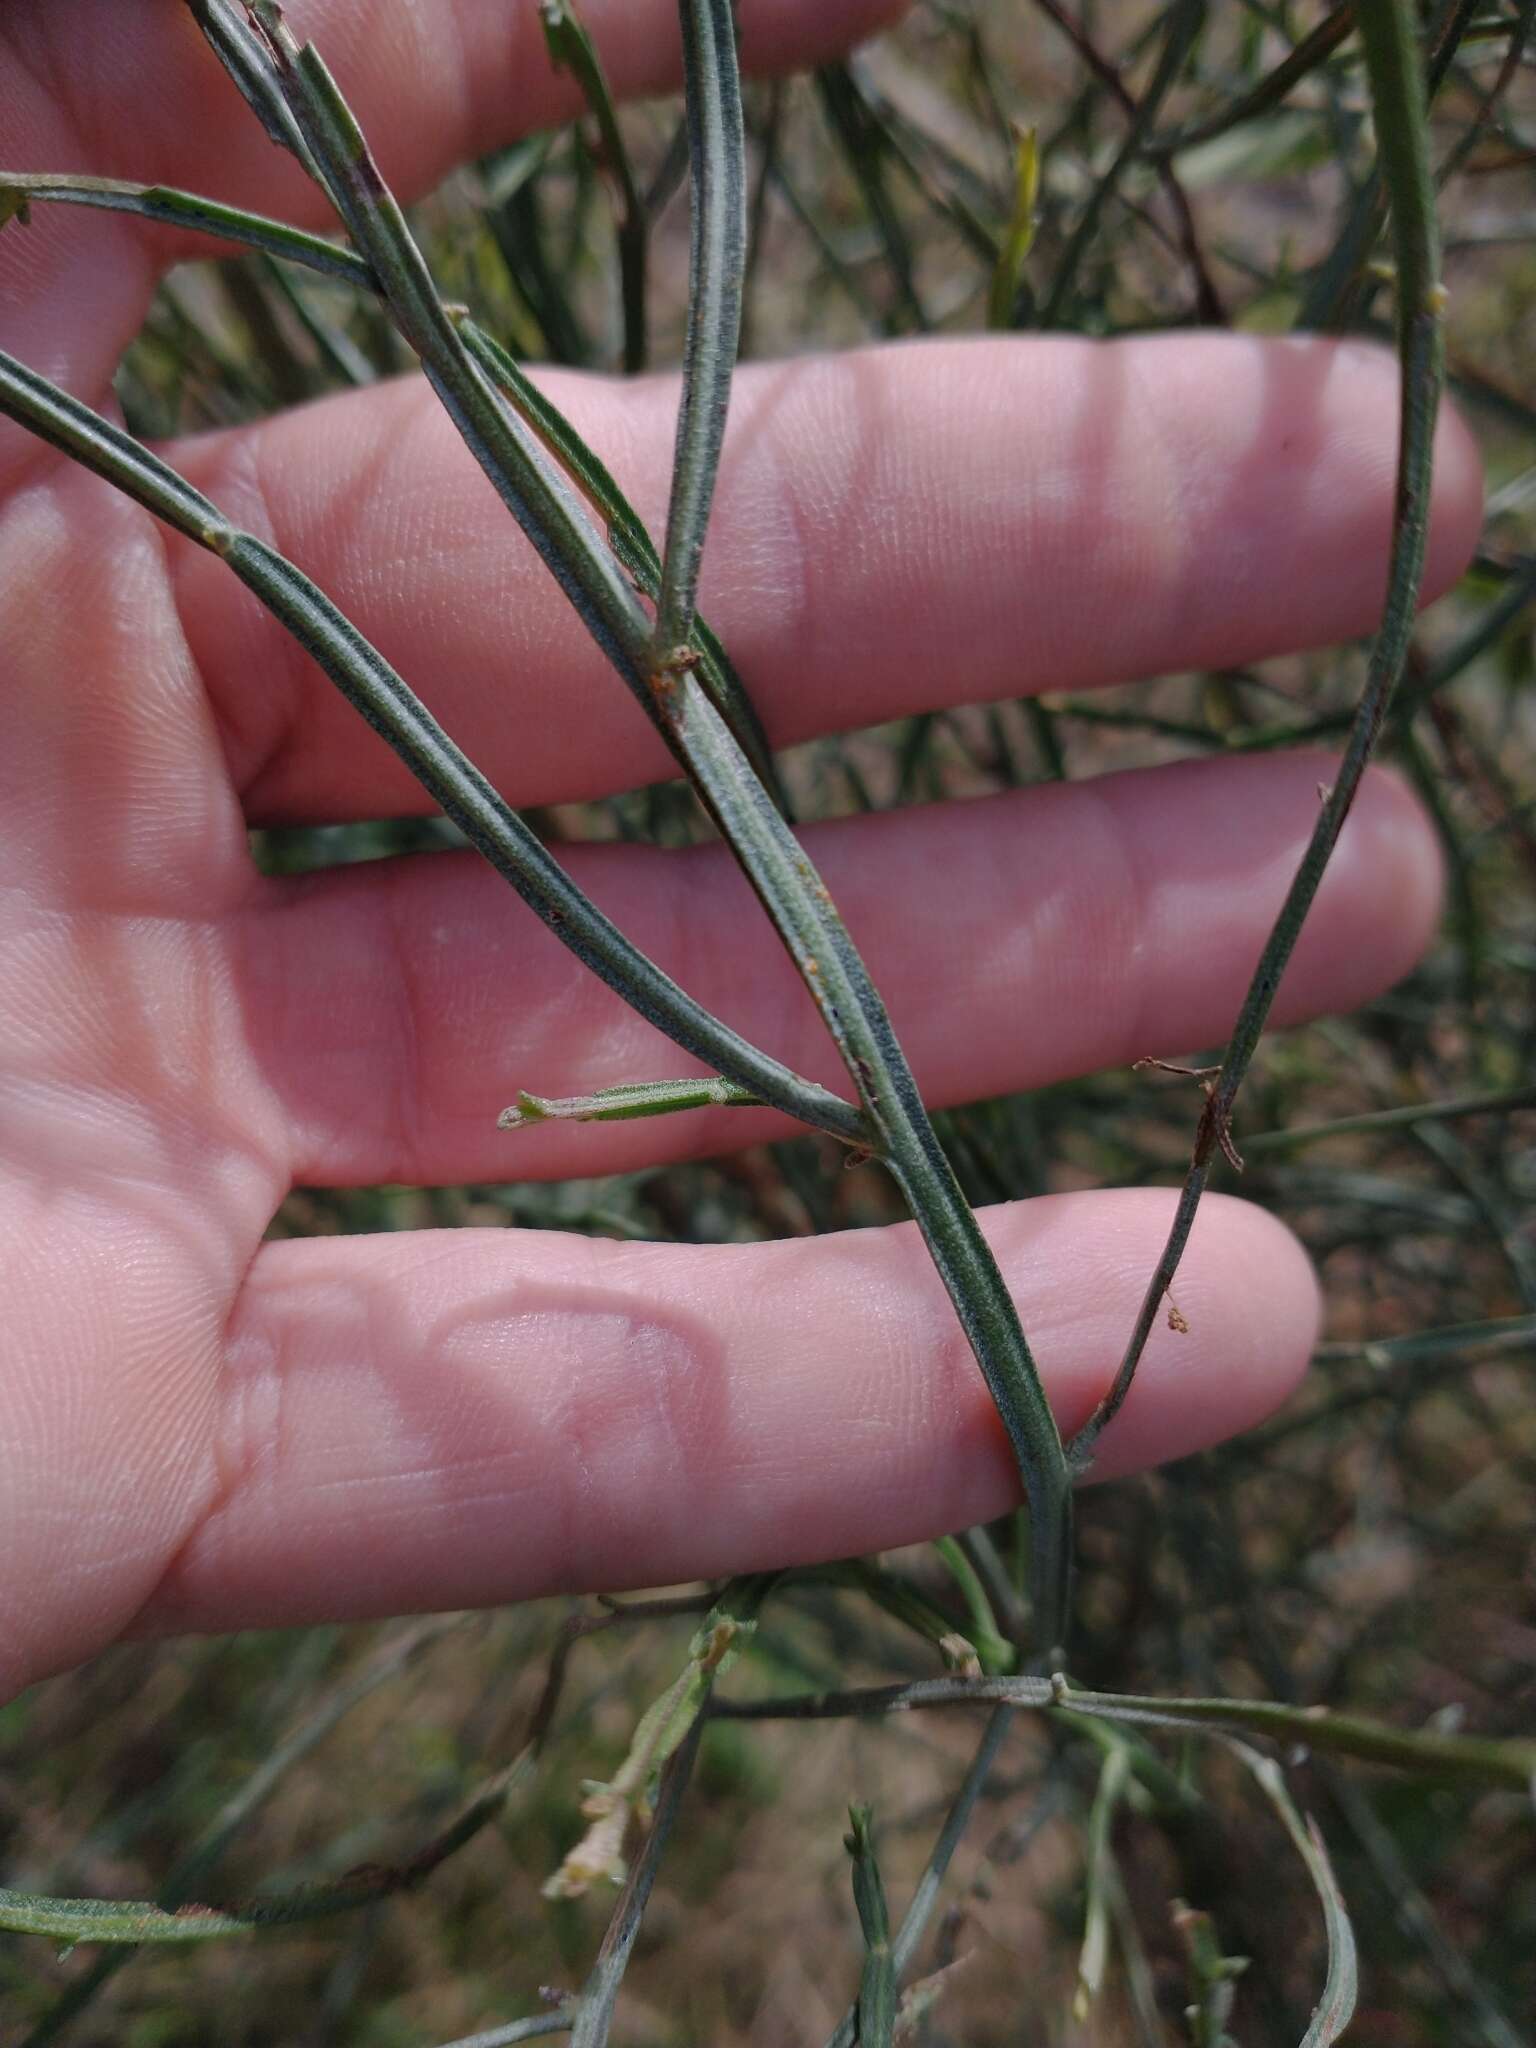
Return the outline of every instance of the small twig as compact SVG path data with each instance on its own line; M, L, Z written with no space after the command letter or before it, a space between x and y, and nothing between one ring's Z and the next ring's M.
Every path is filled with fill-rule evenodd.
M1425 83L1419 62L1414 12L1408 0L1373 0L1360 21L1375 104L1383 173L1390 191L1398 262L1398 327L1402 371L1398 460L1391 556L1383 617L1345 754L1250 984L1218 1078L1209 1090L1174 1221L1112 1384L1069 1450L1076 1468L1087 1466L1098 1438L1123 1404L1187 1243L1218 1145L1226 1149L1233 1108L1283 975L1371 757L1408 654L1427 543L1434 428L1444 376L1445 293L1439 277L1439 241L1430 168Z
M1014 1719L1014 1708L999 1704L989 1718L983 1736L943 1824L892 1944L892 1965L897 1982L912 1963L937 1902L951 1862L980 1799L1004 1739ZM860 2039L858 2007L851 2007L826 2044L826 2048L854 2048Z
M758 1699L711 1701L709 1716L730 1719L843 1719L939 1708L1003 1704L1045 1711L1056 1709L1189 1733L1213 1730L1264 1736L1282 1744L1314 1749L1424 1776L1508 1787L1529 1794L1536 1783L1536 1741L1517 1738L1478 1738L1402 1729L1320 1707L1298 1707L1273 1701L1128 1695L1081 1690L1061 1679L998 1675L975 1678L937 1678L901 1684Z
M636 1860L577 2005L573 2030L573 2048L603 2048L608 2039L615 2004L660 1863L697 1756L704 1722L697 1718L664 1769L651 1824L642 1853Z

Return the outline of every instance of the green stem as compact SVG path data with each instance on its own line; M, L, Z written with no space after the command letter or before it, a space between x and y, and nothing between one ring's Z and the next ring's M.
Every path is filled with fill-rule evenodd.
M1398 333L1401 376L1399 443L1392 544L1384 611L1345 754L1248 990L1222 1066L1209 1092L1173 1224L1111 1388L1070 1448L1079 1470L1126 1397L1186 1245L1217 1152L1226 1143L1234 1105L1284 972L1368 765L1408 655L1426 550L1435 421L1445 374L1444 326L1445 296L1439 277L1439 244L1424 87L1411 0L1373 0L1359 14L1373 98L1383 177L1391 194L1398 277Z
M862 1098L876 1153L885 1159L915 1216L1004 1422L1030 1500L1034 1537L1031 1550L1036 1632L1041 1649L1058 1647L1066 1631L1071 1567L1071 1477L1051 1411L1008 1290L934 1134L888 1017L826 889L734 737L684 662L657 669L646 613L616 563L465 348L354 119L313 45L297 46L272 0L250 0L271 49L272 89L284 96L359 251L375 273L396 319L468 445L683 768L741 865L808 987ZM749 1087L745 1074L720 1069Z
M1245 1139L1243 1148L1246 1158L1267 1152L1292 1150L1314 1142L1343 1135L1366 1134L1485 1114L1502 1114L1536 1105L1536 1084L1512 1089L1473 1094L1443 1101L1400 1105L1392 1108L1316 1124L1269 1131Z
M665 550L653 642L655 667L662 669L689 648L704 544L725 432L733 370L739 346L746 247L747 192L743 122L731 0L680 0L692 199L692 226L687 334Z
M990 1675L979 1678L936 1678L899 1685L772 1698L712 1702L710 1715L732 1719L842 1719L953 1706L1003 1705L1068 1712L1184 1732L1247 1733L1388 1768L1471 1784L1502 1785L1527 1795L1536 1781L1536 1741L1519 1738L1480 1738L1398 1728L1363 1717L1269 1701L1129 1695L1078 1690L1059 1678Z
M896 1973L893 1960L887 1899L874 1847L872 1811L868 1805L855 1805L849 1809L850 1830L844 1844L852 1862L852 1884L865 1952L857 2003L857 2038L861 2048L891 2048L897 2013Z

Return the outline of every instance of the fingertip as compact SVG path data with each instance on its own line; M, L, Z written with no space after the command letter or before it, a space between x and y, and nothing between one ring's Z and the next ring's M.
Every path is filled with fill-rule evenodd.
M1428 950L1438 929L1444 908L1446 873L1442 843L1423 801L1395 767L1376 763L1367 770L1350 824L1356 827L1357 837L1369 839L1368 857L1378 863L1382 873L1379 892L1392 911L1377 927L1389 941L1384 986L1411 972Z
M1095 1482L1182 1457L1253 1428L1284 1404L1303 1379L1321 1329L1323 1306L1318 1278L1306 1251L1285 1224L1252 1203L1230 1196L1208 1195L1201 1206L1185 1255L1125 1405L1106 1432L1090 1474ZM1172 1192L1124 1198L1159 1202L1171 1220Z
M1375 998L1411 972L1427 952L1438 928L1444 903L1445 873L1440 839L1422 801L1396 770L1375 764L1367 770L1297 945L1276 1005L1275 1022L1288 1023L1317 1014L1321 1006L1336 1014ZM1319 796L1325 794L1338 764L1335 756L1314 756ZM1323 1005L1316 992L1327 991Z
M1420 602L1429 603L1453 587L1468 567L1482 531L1484 512L1484 476L1481 450L1466 419L1450 399L1442 403L1435 436L1431 518Z
M772 73L804 68L844 54L851 47L893 27L910 9L910 0L837 0L829 6L826 0L758 0L741 8L740 31L743 64L754 71Z
M1374 517L1384 535L1388 532L1398 456L1400 369L1395 352L1379 342L1352 339L1335 343L1306 341L1302 346L1330 351L1334 357L1329 408L1336 453L1349 470L1366 482L1376 502ZM1454 585L1464 571L1478 542L1483 516L1483 467L1480 449L1464 417L1448 398L1439 407L1433 453L1430 518L1420 602L1427 605ZM1335 473L1329 487L1339 487L1346 479Z

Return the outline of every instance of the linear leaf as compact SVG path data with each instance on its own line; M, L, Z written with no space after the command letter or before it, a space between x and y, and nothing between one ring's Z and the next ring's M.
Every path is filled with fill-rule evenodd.
M655 631L655 663L661 669L689 647L703 550L725 430L733 370L739 345L746 248L747 199L744 132L731 0L680 0L692 199L689 311L671 493Z

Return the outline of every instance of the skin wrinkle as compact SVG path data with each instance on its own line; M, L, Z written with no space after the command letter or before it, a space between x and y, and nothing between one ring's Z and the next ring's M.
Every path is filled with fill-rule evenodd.
M259 1434L248 1431L254 1405L245 1390L221 1437L219 1498L171 1571L156 1605L176 1607L179 1581L194 1581L196 1598L217 1597L224 1532L231 1523L252 1523L284 1545L279 1523L261 1505L278 1484L321 1506L338 1489L353 1495L378 1490L381 1434L387 1442L389 1488L413 1529L431 1512L459 1522L476 1501L494 1503L503 1525L531 1527L542 1563L511 1570L512 1580L530 1594L578 1582L625 1541L604 1504L617 1491L620 1521L639 1514L649 1542L661 1523L680 1544L717 1467L735 1460L719 1342L681 1308L664 1310L578 1240L558 1240L569 1274L559 1287L530 1276L438 1314L418 1305L432 1290L414 1239L407 1287L375 1269L375 1285L365 1298L260 1275L231 1346L237 1387L248 1371L242 1353L278 1375L278 1394L261 1405ZM312 1326L328 1317L320 1407L296 1436L272 1425L271 1409L290 1413L281 1385L304 1386L321 1360L286 1353L282 1330ZM416 1372L396 1370L379 1380L376 1363L397 1351L405 1330L413 1356L432 1361L423 1406ZM362 1430L352 1445L336 1440L338 1375ZM319 1454L324 1482L309 1475Z

